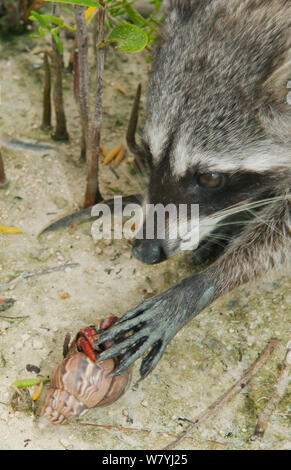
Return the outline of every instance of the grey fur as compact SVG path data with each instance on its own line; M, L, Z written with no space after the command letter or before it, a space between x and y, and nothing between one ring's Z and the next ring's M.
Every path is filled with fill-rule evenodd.
M272 78L283 65L291 60L291 2L279 0L240 0L182 1L175 2L181 6L173 11L162 33L153 64L148 93L148 109L144 137L151 149L153 137L161 132L164 137L158 152L154 147L152 152L154 160L159 160L168 148L169 138L172 142L169 158L173 163L186 159L188 169L192 162L208 166L212 160L215 166L218 160L222 161L222 168L226 168L229 158L239 168L246 168L245 153L251 153L252 169L256 160L254 152L267 154L270 145L276 147L277 157L283 154L284 166L290 167L291 129L291 109L287 102L287 80L291 65L277 77L273 87ZM277 122L281 119L284 111L284 123L287 130L283 139L278 138ZM181 142L191 155L181 155L175 151Z
M145 377L154 368L172 337L189 321L214 300L235 287L264 274L271 269L289 266L291 245L291 107L286 96L291 92L287 85L291 77L291 2L283 0L177 0L163 29L155 56L149 85L147 118L143 138L146 151L151 154L153 165L147 200L152 203L199 203L203 228L210 224L209 233L204 229L204 239L195 253L196 261L203 260L214 253L221 256L204 271L184 280L167 291L126 313L121 320L102 336L102 341L118 337L120 341L106 357L125 353L120 363L118 374L146 352L141 368L141 376ZM155 263L162 260L159 253L162 248L165 259L179 249L180 239L171 244L168 240L140 241L133 251L142 261ZM212 192L199 184L199 175L218 171L223 173L223 186Z

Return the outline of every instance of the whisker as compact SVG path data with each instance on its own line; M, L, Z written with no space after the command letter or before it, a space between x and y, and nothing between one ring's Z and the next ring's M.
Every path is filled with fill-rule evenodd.
M288 193L287 195L285 194L268 198L263 199L256 201L246 202L238 204L233 205L226 209L224 209L210 216L209 217L209 218L216 219L225 216L233 215L237 213L246 211L250 209L253 209L261 207L278 201L288 199L286 198L291 197L291 194Z

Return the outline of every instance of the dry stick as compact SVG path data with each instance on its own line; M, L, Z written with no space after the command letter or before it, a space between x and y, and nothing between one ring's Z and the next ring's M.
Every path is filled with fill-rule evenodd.
M0 319L1 318L12 320L21 319L30 318L30 316L29 315L23 316L10 316L0 315Z
M95 14L93 22L93 46L94 62L94 66L97 67L97 57L98 53L97 46L98 37L99 25L99 19L98 14Z
M45 52L44 55L43 59L44 71L44 78L43 101L43 112L41 128L42 130L46 131L51 129L51 75L49 61L47 52Z
M77 91L75 89L75 97L77 94L77 100L79 103L82 132L81 155L81 160L86 160L87 145L88 137L89 107L89 74L88 51L88 38L84 7L76 5L74 6L77 29L77 52L75 56L74 65L78 66L75 70L75 74Z
M53 95L55 112L56 122L56 127L55 132L52 136L54 140L61 141L69 141L69 135L67 131L63 97L62 80L62 57L58 49L57 44L53 36L52 37L52 43L53 55L52 55L54 70L54 84ZM60 9L58 4L53 4L53 8L52 15L59 17L60 15Z
M89 207L101 201L102 197L99 190L98 177L98 166L100 154L101 133L102 117L102 101L103 85L104 63L104 58L105 54L104 47L104 29L105 13L106 9L103 1L99 0L102 7L98 9L98 33L97 56L96 85L95 107L93 120L92 121L89 140L90 142L89 155L89 168L87 185L85 197L84 208ZM99 48L101 44L103 47Z
M265 349L261 354L258 359L244 376L240 379L224 394L219 398L202 413L197 419L193 420L193 424L177 439L172 442L162 450L168 450L172 449L179 443L195 429L197 428L210 417L218 411L227 402L236 394L240 392L247 384L249 381L265 363L269 357L273 352L278 345L280 340L276 338L272 338Z
M30 272L24 272L19 275L6 284L0 285L0 292L8 289L13 286L21 280L24 279L36 276L40 276L46 274L58 271L64 270L67 268L71 268L80 266L79 263L67 263L62 265L50 268L47 268L43 270L39 270Z
M127 140L127 144L129 148L135 157L135 163L137 167L142 173L145 172L144 162L145 156L144 152L140 145L137 144L135 136L137 127L138 119L139 109L141 94L141 84L139 84L137 88L135 99L132 109L131 114L129 121L126 138Z
M87 122L87 126L85 126L82 118L80 106L80 91L79 86L80 88L79 60L78 55L79 55L76 37L75 40L75 45L73 55L73 66L74 86L73 84L74 90L74 96L76 101L79 105L80 113L80 118L82 131L81 136L81 142L80 161L87 161L87 157L88 125L88 120Z
M113 430L127 432L143 432L149 434L153 431L148 429L142 428L136 428L130 427L132 428L122 426L114 425L103 425L92 423L83 422L79 422L79 425L84 426L90 426L108 430ZM160 434L174 438L175 438L179 437L175 434L164 431L154 431L158 434ZM225 446L227 444L211 440L207 440L207 442L210 442L221 446ZM195 439L194 438L190 436L186 439L193 440Z
M73 59L72 58L73 84L73 89L74 97L77 103L79 103L79 66L78 53L77 36L75 36L74 41L74 45L72 53Z
M116 178L117 179L118 179L119 181L120 177L115 170L110 164L109 167L110 170Z
M261 438L263 437L265 432L268 425L269 420L273 412L279 403L285 392L289 381L289 377L291 369L291 340L287 346L287 350L283 361L281 370L272 396L259 416L256 428L254 434L254 436Z
M4 166L3 158L1 152L0 153L0 188L4 188L6 186L7 182L5 173Z
M72 48L70 52L67 68L67 69L69 72L73 72L74 76L74 81L76 77L75 74L75 66L76 62L75 60L75 56L77 52L77 42L76 33L72 31L70 31L70 34L74 37L70 37L70 39L73 39L72 44L73 42ZM75 84L74 86L74 91L75 89ZM66 35L68 34L66 31Z

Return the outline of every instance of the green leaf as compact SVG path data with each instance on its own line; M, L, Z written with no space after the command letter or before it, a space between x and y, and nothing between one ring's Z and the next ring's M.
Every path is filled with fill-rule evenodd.
M120 189L113 187L108 187L108 189L110 189L113 193L118 194L120 194L121 190L120 192Z
M63 53L63 48L62 43L60 39L56 33L52 32L52 36L53 36L57 45L59 53L62 55Z
M137 10L129 3L125 0L122 0L122 5L127 14L129 18L134 24L138 25L143 26L147 23L143 16L139 14Z
M41 380L44 381L48 381L51 379L47 378L42 379L36 378L32 378L28 379L25 379L19 380L13 383L10 388L18 387L17 388L23 387L27 387L31 386L38 385Z
M56 34L57 36L60 30L60 26L58 26L56 27L51 29L51 34L55 36Z
M78 5L90 7L101 7L100 3L96 0L58 0L58 3L69 4L74 5ZM55 0L45 0L43 1L50 2L55 2Z
M161 7L162 1L164 0L151 0L149 3L153 5L154 5L154 6L157 12L158 11L159 11Z
M113 30L107 39L105 43L112 42L117 42L118 48L124 52L138 52L144 49L148 42L148 37L146 33L142 29L137 26L130 23L124 21Z
M60 29L64 24L64 20L58 17L57 17L50 15L41 15L35 11L31 11L31 16L28 18L34 21L38 21L51 33L55 40L60 54L62 55L63 53L63 47L60 39L58 35ZM45 34L41 26L38 28L39 36L34 35L30 35L30 37L35 38L37 38L45 36ZM53 23L57 24L57 26L53 28L49 23L50 20Z
M39 35L39 37L45 37L46 35L46 34L43 30L41 26L40 25L38 29Z
M51 31L51 27L49 23L42 17L45 15L41 15L34 11L31 11L31 15L30 15L29 19L33 21L38 21L46 28L50 31Z
M71 31L75 32L76 30L76 26L73 26L73 27L69 25L65 24L64 23L63 27Z
M43 19L49 23L56 24L58 26L62 27L64 24L64 19L51 15L43 15L45 14L41 15Z
M117 4L119 5L113 5L108 8L108 10L111 16L115 18L116 17L120 16L124 13L124 9L122 9L121 5Z

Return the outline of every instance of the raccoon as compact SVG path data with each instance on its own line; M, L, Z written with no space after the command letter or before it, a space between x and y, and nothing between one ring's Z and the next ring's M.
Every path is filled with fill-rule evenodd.
M142 149L152 169L145 202L152 204L199 204L200 218L200 245L193 247L193 262L199 264L210 258L212 262L208 267L126 313L117 324L101 336L101 341L118 338L118 342L101 356L102 359L124 354L116 374L121 372L146 353L140 368L141 379L149 374L161 358L169 342L182 327L216 299L236 287L260 276L272 269L289 266L291 242L291 94L291 2L287 0L178 0L173 2L158 42L152 64L147 101L147 115L142 138ZM165 260L182 249L185 241L189 236L186 222L184 231L175 239L170 238L172 218L168 217L165 238L136 239L133 248L134 255L144 263L154 264ZM144 225L148 219L145 213Z

